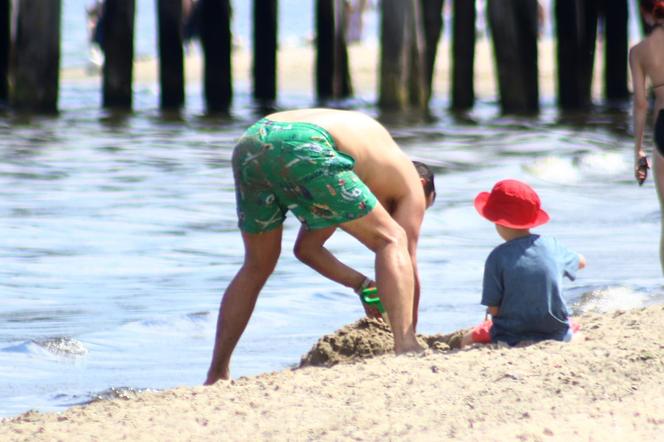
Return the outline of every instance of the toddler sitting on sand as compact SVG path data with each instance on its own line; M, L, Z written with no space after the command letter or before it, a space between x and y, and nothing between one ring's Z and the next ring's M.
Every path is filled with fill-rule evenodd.
M464 335L460 347L474 343L504 342L511 346L523 341L539 341L549 339L568 341L578 329L577 325L571 322L566 304L562 296L562 276L574 279L578 270L587 265L584 257L563 247L556 239L530 233L530 229L548 222L549 216L540 206L540 200L536 192L525 183L515 180L504 180L495 184L491 192L482 192L475 198L474 207L484 217L495 224L497 232L506 241L491 252L486 261L483 282L482 303L492 317Z

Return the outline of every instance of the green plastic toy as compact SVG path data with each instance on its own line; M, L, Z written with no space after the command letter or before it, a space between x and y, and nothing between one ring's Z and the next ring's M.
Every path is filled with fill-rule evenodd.
M361 294L361 298L364 303L368 305L376 307L381 314L385 313L385 310L380 299L377 295L377 290L376 286L371 288L366 288L362 290Z
M370 306L376 307L383 319L386 324L390 325L389 317L380 299L377 295L377 288L373 287L374 288L366 288L362 290L361 294L361 298L362 302Z

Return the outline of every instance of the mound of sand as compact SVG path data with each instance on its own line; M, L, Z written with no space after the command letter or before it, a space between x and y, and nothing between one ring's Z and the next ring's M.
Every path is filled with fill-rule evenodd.
M345 326L333 333L322 337L318 341L307 354L302 357L299 367L312 366L322 366L329 367L341 363L351 363L392 352L393 348L393 337L389 326L381 320L369 318L363 318L353 323ZM458 349L464 329L450 334L418 335L418 340L430 350L444 352L453 349Z

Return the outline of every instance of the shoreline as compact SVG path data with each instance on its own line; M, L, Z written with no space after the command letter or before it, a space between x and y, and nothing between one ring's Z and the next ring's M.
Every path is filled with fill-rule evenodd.
M91 440L286 440L392 439L407 440L457 439L462 440L657 440L664 429L664 316L664 304L645 308L604 314L590 313L578 317L583 333L570 344L546 341L531 346L510 348L496 345L474 346L460 350L439 349L419 355L385 355L328 368L310 367L276 372L219 383L212 387L179 388L156 392L144 392L128 398L97 402L55 413L28 412L16 417L0 419L0 440L70 440L83 438Z

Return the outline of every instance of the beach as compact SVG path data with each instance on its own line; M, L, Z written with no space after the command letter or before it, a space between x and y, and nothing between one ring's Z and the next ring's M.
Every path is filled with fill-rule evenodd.
M144 392L128 398L96 402L57 413L28 412L0 424L1 441L92 440L450 440L486 441L525 440L654 441L663 440L664 416L664 306L658 305L645 308L606 314L589 313L578 318L583 332L569 344L547 341L528 346L511 348L496 345L476 346L461 350L440 347L420 355L385 355L327 367L307 367L217 383L211 387L179 388L161 392Z
M0 441L140 440L458 440L479 441L532 440L649 441L664 440L664 305L643 308L579 315L582 332L571 344L550 341L514 348L492 345L457 350L451 345L455 335L421 337L432 347L421 355L390 355L391 335L382 327L361 331L356 323L322 338L310 354L302 355L305 366L222 382L210 387L197 386L127 394L123 398L97 401L60 412L30 412L0 420ZM448 251L472 257L475 268L453 256L435 256L427 275L426 295L443 298L430 304L424 317L457 307L445 297L469 285L465 279L449 287L436 279L450 279L454 273L475 272L479 282L482 261L475 256L489 251L483 241L487 229L468 239L454 228L468 222L463 203L471 210L468 193L482 173L493 179L492 171L480 171L456 180L465 167L458 167L445 176L447 189L464 189L465 194L443 194L444 217L434 218L443 234L431 227L429 246ZM314 49L303 46L282 48L279 54L279 96L314 94ZM636 215L626 210L599 210L616 231L601 231L595 236L618 238L607 248L641 270L642 263L632 257L634 240L628 234L640 234L617 215L631 216L643 226L642 217L654 210L631 206ZM377 94L377 47L365 44L349 48L354 88L363 97ZM493 100L498 95L490 44L484 39L478 42L476 57L476 92L479 98ZM555 45L549 40L540 42L540 94L545 100L555 96ZM450 86L449 46L446 42L439 49L433 97L446 99ZM234 51L233 66L236 89L250 90L251 56L245 49ZM155 332L148 326L153 317L146 314L129 325L130 344L141 338L136 329L161 341L172 339L170 323ZM156 60L137 60L134 72L135 84L154 86L158 77ZM592 288L606 284L605 250L598 247L589 254L597 256L588 285ZM574 214L556 221L559 230L567 219L575 231L600 217L579 209L581 203L568 209ZM100 77L79 67L62 71L63 84L99 83ZM194 50L186 57L186 83L201 84L202 59ZM569 201L571 195L587 196L582 187L565 187L553 180L550 189L568 189L562 195L550 190L550 202ZM527 146L518 154L532 155L532 147L551 143L533 130L534 141L516 141L516 147ZM600 188L582 203L625 200L626 191L608 198ZM196 232L208 228L213 232L199 241L206 244L219 235L215 217L208 227L191 222ZM299 313L319 322L318 309L293 313L290 304L283 314L283 324ZM302 292L319 293L313 289L287 286L275 294L294 293L302 304ZM575 152L581 138L573 131L555 136L572 144ZM623 274L637 275L620 261L613 279L626 280ZM195 321L184 321L188 326L182 334L193 333L200 343ZM199 179L213 174L205 169L184 170ZM127 265L108 277L114 281L134 269ZM100 149L111 152L116 142L114 132ZM597 49L596 80L602 77L601 51ZM183 297L179 291L175 297L149 303L168 305ZM455 140L453 131L445 127L443 145ZM185 313L205 311L207 304L186 307ZM195 274L210 263L196 261L191 274ZM213 255L215 263L233 261L227 255ZM498 126L494 140L503 137L508 128ZM150 252L156 255L172 248L171 243ZM445 161L459 153L441 149ZM594 96L600 96L601 81L594 81ZM457 143L467 145L470 138L464 132ZM659 268L656 276L647 281L659 288ZM600 174L596 181L618 186ZM504 171L526 173L510 164ZM183 293L190 294L190 281L184 281ZM638 280L625 282L631 288L643 284ZM165 266L160 261L152 267L162 272ZM155 199L155 207L163 207L163 200ZM107 341L120 347L114 335ZM286 273L283 285L293 284ZM214 290L225 284L215 279ZM208 198L216 207L218 196ZM263 347L246 352L250 357ZM266 334L274 333L267 321ZM291 274L301 276L302 266ZM116 252L126 261L126 251ZM184 343L173 352L184 352ZM487 160L484 152L476 162ZM421 157L433 154L422 149ZM152 294L159 286L144 290ZM172 149L163 158L172 159ZM330 303L344 304L336 297ZM132 242L120 237L119 244ZM198 180L191 187L201 189ZM86 315L81 322L92 323ZM473 303L480 298L473 292Z

